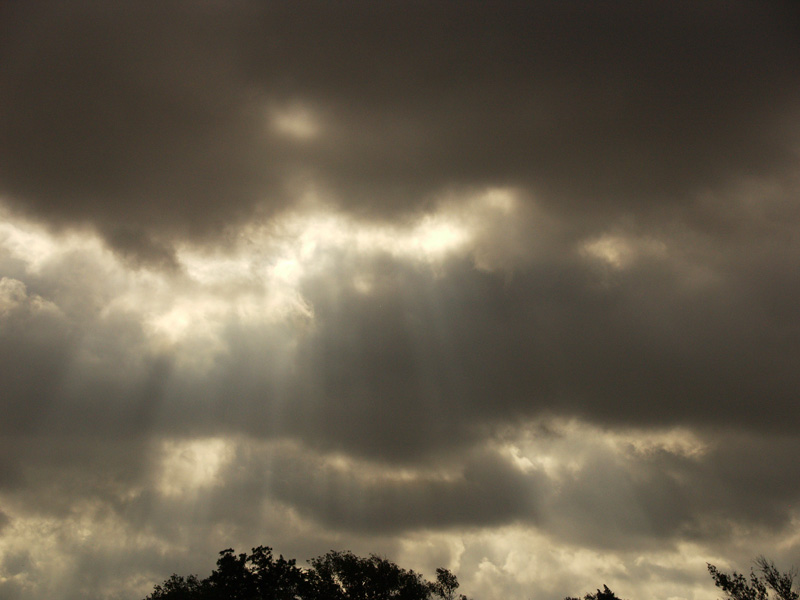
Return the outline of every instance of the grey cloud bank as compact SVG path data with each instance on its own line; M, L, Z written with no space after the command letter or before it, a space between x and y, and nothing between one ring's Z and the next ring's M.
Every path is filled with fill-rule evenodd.
M266 544L300 560L337 548L380 553L429 575L437 565L456 570L465 592L477 598L563 598L607 584L624 597L711 599L705 561L743 568L758 553L798 562L798 369L800 362L798 165L800 64L797 8L785 3L571 3L193 4L7 3L0 8L0 382L0 596L11 598L136 598L172 572L207 572L218 549Z
M651 212L654 200L685 206L693 195L741 177L767 177L793 168L796 156L797 66L796 13L786 4L641 5L628 3L505 3L500 9L478 4L352 4L334 9L323 4L222 4L54 5L7 5L4 36L3 189L12 201L51 220L94 223L117 249L147 255L157 241L168 248L174 236L209 236L267 206L276 211L291 203L297 185L321 185L339 203L378 215L396 216L430 202L431 193L453 187L521 184L536 189L547 203L585 213ZM319 116L319 134L303 141L269 125L269 106L288 111L296 104Z

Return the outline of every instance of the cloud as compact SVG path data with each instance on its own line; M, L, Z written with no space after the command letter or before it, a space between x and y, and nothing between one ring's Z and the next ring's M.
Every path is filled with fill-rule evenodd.
M145 260L166 256L175 236L204 237L251 214L255 204L268 194L272 159L263 116L243 98L245 84L237 77L232 45L239 24L248 16L221 9L192 10L177 3L159 8L144 3L133 10L82 2L71 7L52 5L44 10L29 11L20 7L10 10L14 27L4 47L9 66L6 76L8 118L3 120L3 189L17 205L52 222L64 224L89 223L102 232L111 246Z
M343 257L331 274L308 280L303 291L314 311L314 328L302 340L298 352L306 385L296 401L302 405L316 400L325 412L317 414L322 427L334 425L333 432L351 431L344 439L370 453L417 451L446 439L444 431L525 414L577 414L612 425L690 424L696 427L728 426L791 431L795 379L789 366L794 354L788 342L793 327L775 310L795 284L791 269L776 267L786 259L786 245L749 255L745 246L727 254L729 262L718 264L718 241L702 236L691 242L684 231L662 236L655 254L647 248L626 268L603 265L577 248L561 255L545 254L508 278L502 273L476 270L470 262L454 258L437 274L383 256L367 263ZM401 431L395 451L378 432L370 443L366 425ZM348 283L354 272L366 272L375 283L367 295ZM423 412L428 416L424 425L415 416Z
M128 270L93 241L63 240L31 225L7 226L7 262L19 278L4 278L4 329L13 397L47 398L53 405L52 426L124 428L133 432L165 427L188 431L221 425L259 435L295 435L324 447L394 460L416 460L485 436L489 424L546 414L575 415L608 425L734 427L786 432L791 428L795 385L792 306L786 303L787 291L798 286L789 264L796 249L790 239L764 244L765 236L782 226L767 214L732 240L681 224L651 230L639 223L584 237L559 215L496 202L491 194L454 204L449 199L436 212L391 229L317 209L249 232L228 254L186 247L175 254L183 274ZM13 409L41 415L36 401ZM68 253L56 252L58 243L74 245ZM78 406L90 420L72 418Z
M256 214L271 214L296 203L306 189L321 189L338 204L379 218L399 216L429 205L432 196L453 189L516 185L537 191L551 208L612 218L622 212L649 213L663 203L686 205L697 192L717 189L742 173L761 178L779 177L794 167L797 52L785 7L741 4L701 8L611 6L577 7L554 3L530 7L509 3L500 9L442 3L423 6L346 7L293 11L274 5L140 5L129 11L89 2L34 11L21 6L7 8L4 83L6 90L0 183L7 198L20 208L56 224L93 224L112 247L139 260L175 266L170 250L177 239L217 240Z
M414 461L474 443L499 423L545 415L577 416L609 425L727 427L789 432L795 387L792 312L785 295L798 284L788 264L796 250L792 242L763 244L774 223L767 215L732 240L679 224L653 231L638 223L587 238L556 214L514 207L490 194L453 204L450 198L436 211L400 227L386 228L319 209L250 232L227 253L201 252L190 245L176 253L182 274L129 270L89 238L68 242L30 225L8 226L7 262L20 278L4 278L4 328L11 401L20 419L41 419L44 398L53 406L42 428L144 432L149 429L212 432L216 426L261 436L294 435L319 446L394 461ZM57 243L74 245L68 253L56 252Z
M268 544L301 561L333 548L382 553L425 573L450 564L469 596L562 598L608 584L622 596L711 598L704 562L743 568L760 550L788 563L798 547L797 483L790 477L797 454L798 275L797 48L791 27L796 9L780 4L647 5L481 4L303 4L304 10L262 3L112 6L89 3L1 7L0 214L0 529L0 594L18 599L140 597L171 572L209 572L218 549Z

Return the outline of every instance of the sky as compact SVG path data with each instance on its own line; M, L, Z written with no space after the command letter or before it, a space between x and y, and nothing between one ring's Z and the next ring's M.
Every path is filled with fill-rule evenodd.
M800 9L780 2L253 2L41 2L0 3L0 599L136 600L172 573L209 575L220 549L266 545L300 563L333 549L381 555L431 578L441 566L457 573L464 593L477 600L557 600L607 586L630 600L712 600L718 597L705 563L746 571L761 553L784 569L800 564L800 304Z

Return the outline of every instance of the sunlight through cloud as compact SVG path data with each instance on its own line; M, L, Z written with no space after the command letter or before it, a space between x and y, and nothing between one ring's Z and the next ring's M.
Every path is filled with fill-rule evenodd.
M222 483L216 478L219 472L233 456L233 450L230 443L222 438L211 438L185 441L177 440L165 441L162 445L162 469L158 487L161 493L167 496L182 496L188 493L197 493L203 489Z
M630 266L639 258L648 257L663 258L667 252L667 247L663 242L652 239L631 237L620 235L606 234L583 243L580 249L581 254L590 258L601 261L616 269L624 269Z
M294 104L281 107L274 107L269 111L270 123L273 130L282 135L300 141L308 141L318 136L321 128L319 119L309 108L299 104Z

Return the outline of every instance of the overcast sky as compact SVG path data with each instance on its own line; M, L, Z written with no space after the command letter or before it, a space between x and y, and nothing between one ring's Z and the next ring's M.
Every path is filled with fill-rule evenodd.
M267 545L301 562L333 549L380 554L432 578L436 566L451 568L475 600L558 600L606 585L630 600L716 599L706 562L745 571L763 553L785 568L800 563L800 28L799 10L779 2L180 2L2 2L0 11L0 598L7 600L137 600L173 572L209 575L219 550Z

